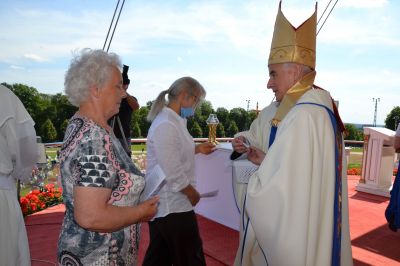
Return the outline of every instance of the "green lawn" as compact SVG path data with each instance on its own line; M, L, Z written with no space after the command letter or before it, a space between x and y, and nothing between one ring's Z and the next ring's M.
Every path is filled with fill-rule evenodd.
M363 148L357 147L351 147L351 152L363 152Z

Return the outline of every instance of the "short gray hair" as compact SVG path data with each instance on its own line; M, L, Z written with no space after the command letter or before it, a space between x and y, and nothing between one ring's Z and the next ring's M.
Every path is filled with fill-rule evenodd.
M102 50L93 50L86 47L79 52L75 52L71 61L70 66L65 75L64 88L66 94L71 104L78 107L82 102L86 100L89 94L89 88L92 86L103 87L109 78L111 77L112 69L116 66L120 71L122 67L121 61L118 55L113 53L108 53Z
M150 112L148 113L147 120L152 122L158 114L163 108L165 106L170 102L175 100L178 95L184 90L192 95L199 94L200 101L205 98L206 92L203 86L195 79L191 77L182 77L173 82L169 88L169 89L161 92L153 103ZM168 93L168 103L165 99L165 97Z
M283 67L286 69L297 66L297 65L301 67L302 74L303 76L313 71L313 69L312 69L308 66L302 64L291 62L285 62L287 63L283 63Z

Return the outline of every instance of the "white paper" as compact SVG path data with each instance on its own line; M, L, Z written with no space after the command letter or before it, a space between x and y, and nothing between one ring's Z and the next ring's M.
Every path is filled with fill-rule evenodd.
M222 143L218 143L220 144L216 145L216 148L220 150L228 151L232 152L233 151L232 144L233 143L228 142L224 142Z
M203 198L214 197L218 195L219 190L215 190L213 191L202 193L200 194L200 198Z
M166 182L166 177L163 171L159 165L156 165L152 170L150 173L146 173L145 178L145 187L141 195L141 200L143 201L148 199L156 195L165 184Z

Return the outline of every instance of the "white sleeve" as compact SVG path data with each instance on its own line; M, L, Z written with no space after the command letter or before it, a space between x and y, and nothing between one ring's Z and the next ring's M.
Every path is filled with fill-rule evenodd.
M14 119L11 119L6 122L5 126L6 136L8 144L9 150L13 164L13 170L11 174L15 179L19 179L23 182L29 180L33 166L36 164L38 156L38 150L36 140L36 133L33 125L31 119L21 123L16 123Z
M154 144L157 161L166 175L167 185L172 192L177 192L188 186L190 182L189 178L184 174L184 165L181 161L181 153L182 141L180 140L177 128L173 124L167 123L163 123L154 129L153 138Z
M397 128L395 136L400 137L400 123L399 123Z

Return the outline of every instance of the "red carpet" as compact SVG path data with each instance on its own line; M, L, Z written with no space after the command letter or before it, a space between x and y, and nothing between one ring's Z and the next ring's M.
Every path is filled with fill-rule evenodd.
M349 176L348 182L349 188L350 228L354 265L364 266L365 265L382 265L387 266L396 265L400 265L400 232L395 233L389 230L384 217L384 212L388 203L388 198L355 191L355 186L358 182L359 176ZM58 236L63 216L64 209L64 205L58 205L27 217L26 222L31 253L32 265L37 266L56 265L56 252ZM238 232L198 215L198 219L207 265L211 266L224 265L232 265L234 260L238 243ZM147 224L143 224L141 240L139 252L139 264L140 266L146 249L148 244L148 229Z

